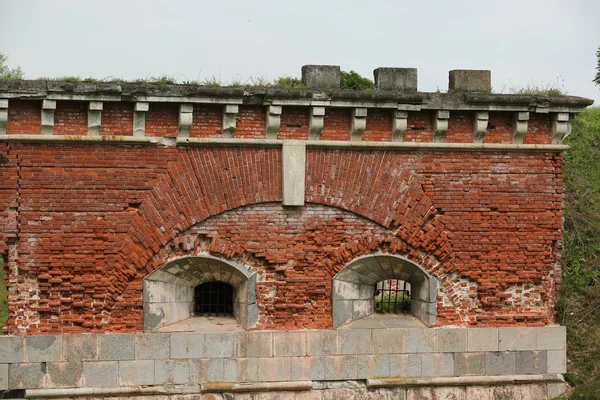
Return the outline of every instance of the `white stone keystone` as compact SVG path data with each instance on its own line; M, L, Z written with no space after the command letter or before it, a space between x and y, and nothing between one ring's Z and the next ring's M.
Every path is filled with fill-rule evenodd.
M523 144L523 139L528 129L529 112L515 112L513 118L513 144Z
M479 111L481 112L476 112L474 117L473 124L473 139L474 143L484 143L484 138L486 133L489 120L489 113L486 111Z
M8 103L9 103L8 99L0 99L0 135L5 134L6 134L6 129L8 118Z
M436 112L434 120L433 137L433 142L444 142L445 135L448 129L448 121L450 117L450 114L448 110L440 110Z
M48 135L52 135L54 130L54 114L56 107L56 101L52 100L43 100L42 104L41 123L41 134Z
M552 117L552 144L561 144L566 137L570 134L570 120L569 113L563 112L554 113Z
M354 108L352 112L351 135L351 141L361 141L363 132L366 128L366 124L367 110L366 108Z
M407 129L407 124L408 112L404 111L396 110L395 115L392 122L392 141L397 142L402 142L404 139L404 135Z
M136 102L134 105L133 131L133 136L145 136L145 114L149 109L149 103L145 102Z
M283 180L282 184L283 188L283 206L304 206L306 156L306 146L304 141L284 141L282 151L282 174Z
M319 140L321 135L324 124L325 107L311 107L309 121L309 140Z
M222 132L223 137L228 138L232 138L234 137L237 121L237 115L239 111L239 105L225 105L223 109Z
M178 137L189 137L192 123L193 119L193 104L186 104L184 103L179 105L179 110Z
M91 101L88 105L88 136L100 136L101 119L101 115L103 108L103 102L95 101Z

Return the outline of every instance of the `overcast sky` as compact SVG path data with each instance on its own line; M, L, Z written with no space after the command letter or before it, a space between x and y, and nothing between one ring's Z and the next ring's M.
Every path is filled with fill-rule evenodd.
M0 51L8 55L10 66L21 66L27 78L69 76L105 78L110 76L131 79L153 75L170 74L181 80L201 80L214 76L225 82L260 77L274 78L284 75L299 76L303 64L335 64L373 79L372 70L379 66L418 67L419 91L446 90L450 69L491 69L494 91L508 90L532 84L560 86L570 94L593 98L600 106L600 89L591 82L595 74L596 60L595 52L600 45L600 0L474 0L470 1L424 0L403 1L399 0L305 0L301 1L267 0L160 1L0 0Z

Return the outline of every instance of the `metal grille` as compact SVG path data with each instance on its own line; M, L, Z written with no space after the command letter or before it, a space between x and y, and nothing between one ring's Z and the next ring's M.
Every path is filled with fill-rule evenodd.
M410 312L410 291L408 290L406 281L398 280L388 280L377 283L375 291L375 311L379 313L401 313Z
M212 315L216 316L223 315L231 316L233 313L233 287L227 283L219 282L207 282L195 287L195 299L194 310L196 315Z

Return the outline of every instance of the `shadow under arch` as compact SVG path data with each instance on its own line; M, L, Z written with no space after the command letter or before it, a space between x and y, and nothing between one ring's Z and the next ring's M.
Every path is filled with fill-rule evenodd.
M188 256L167 262L146 276L143 280L143 307L144 331L148 331L192 317L194 313L194 290L196 286L206 282L223 282L233 286L233 317L246 329L254 326L258 319L258 307L256 301L256 280L257 274L246 267L231 261L208 255Z
M411 313L429 327L436 322L437 310L438 279L432 276L420 266L404 257L390 254L380 253L358 257L351 261L332 278L332 311L333 327L337 328L355 320L363 318L373 313L375 308L374 301L375 285L379 282L389 280L403 280L411 284L412 293L411 298Z

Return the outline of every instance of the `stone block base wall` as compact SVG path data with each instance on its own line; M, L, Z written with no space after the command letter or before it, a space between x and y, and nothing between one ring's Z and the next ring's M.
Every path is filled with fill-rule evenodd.
M547 393L547 383L559 384L566 369L565 331L564 327L532 327L528 328L457 328L349 329L320 331L196 333L45 336L20 337L10 336L0 337L0 390L26 389L29 396L43 397L57 389L66 389L70 396L99 393L160 394L170 390L179 393L192 390L196 393L324 389L349 390L341 382L352 381L356 392L386 388L392 393L397 390L403 393L441 389L427 389L431 387L462 386L452 390L466 395L469 386L520 384L534 384L538 393Z

